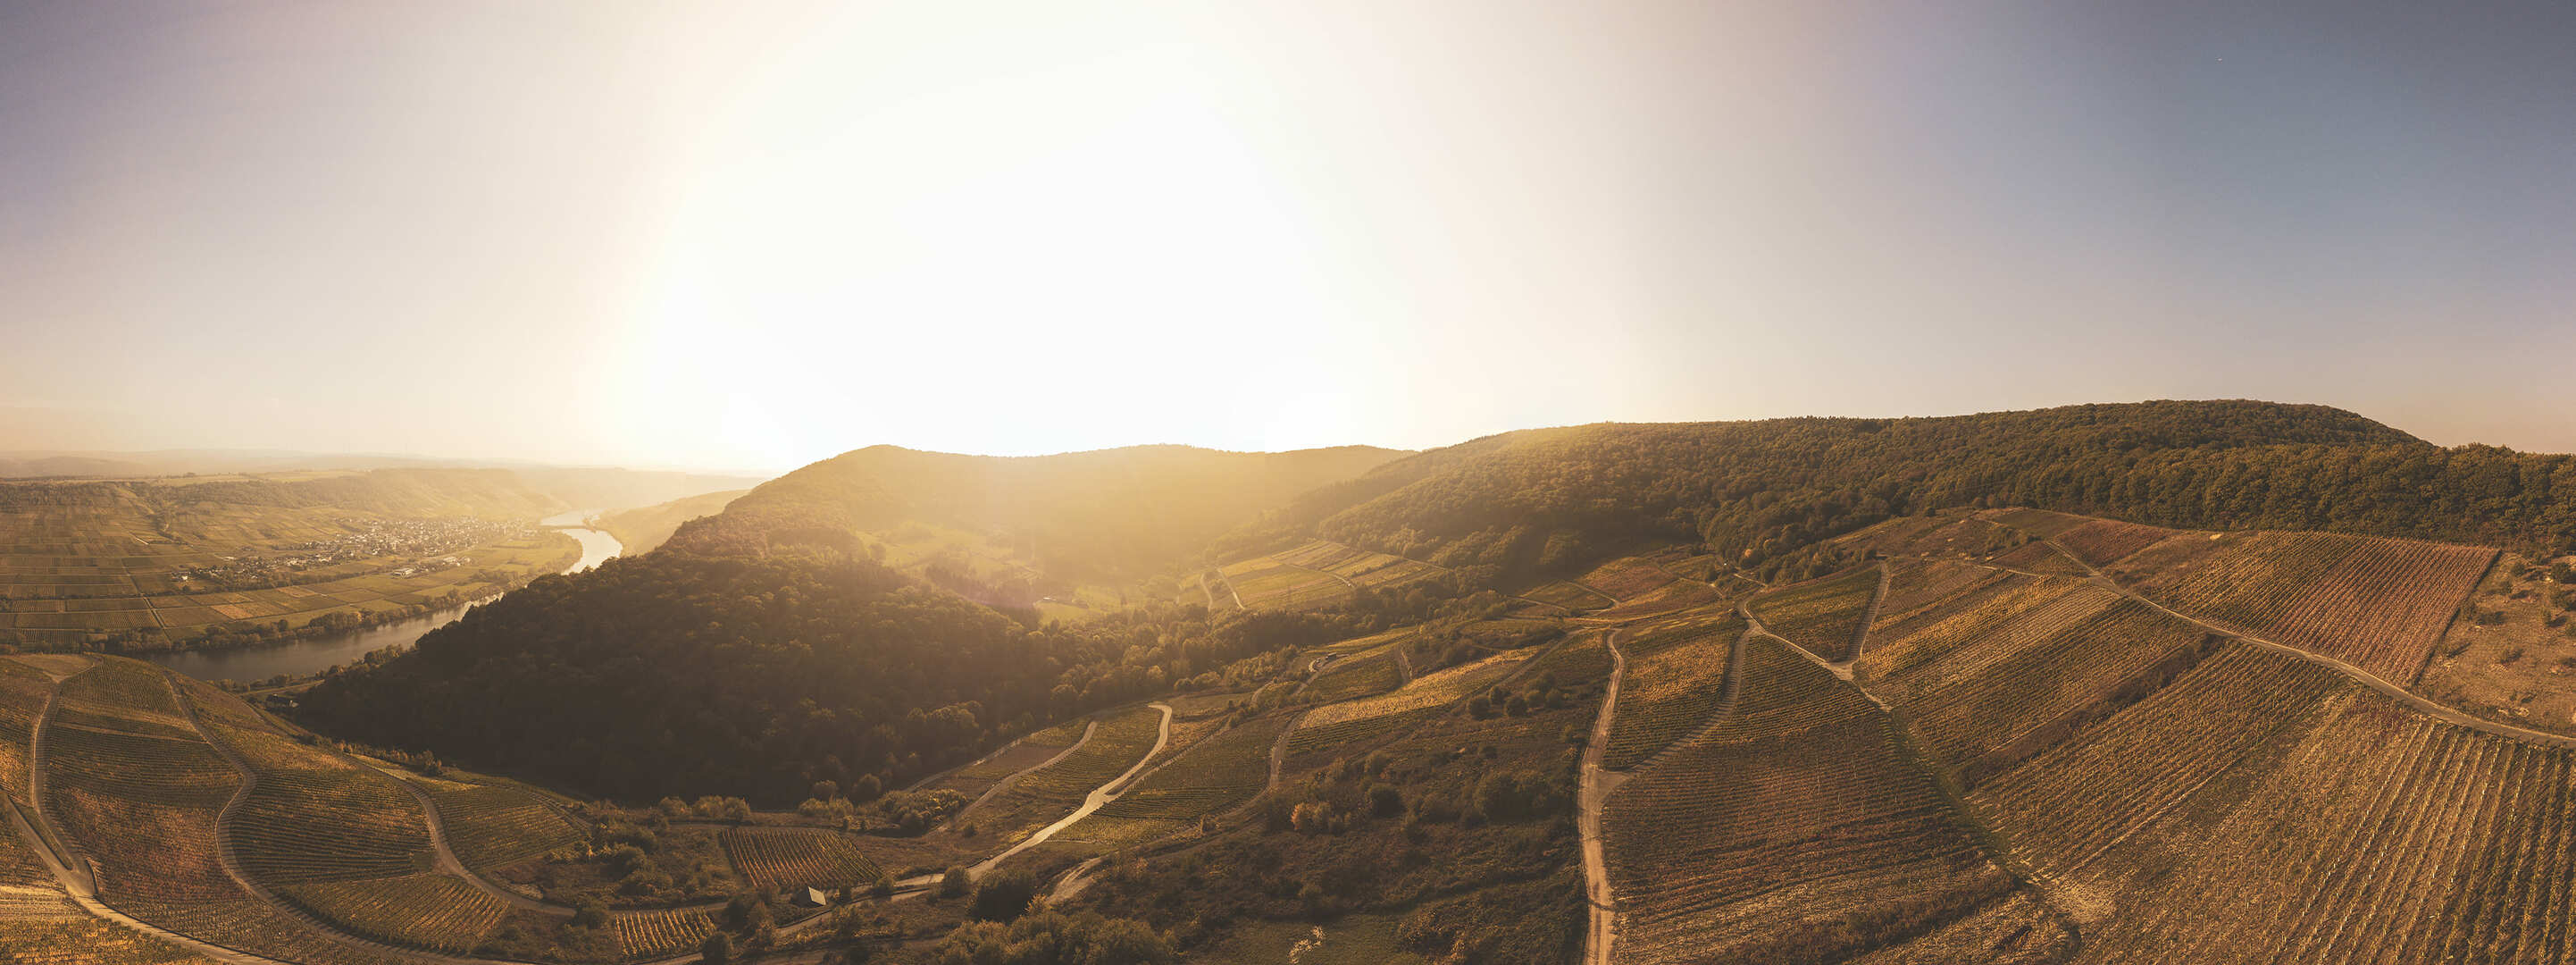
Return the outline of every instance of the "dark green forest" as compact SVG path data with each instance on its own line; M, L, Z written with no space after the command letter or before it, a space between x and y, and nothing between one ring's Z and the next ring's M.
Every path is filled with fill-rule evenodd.
M664 551L610 561L581 575L545 577L424 637L411 655L338 674L307 693L300 712L336 737L434 753L629 801L723 793L772 807L794 804L817 781L891 788L979 756L1002 741L1083 712L1168 692L1177 683L1251 656L1375 629L1381 620L1338 614L1252 614L1209 623L1202 607L1142 607L1074 628L1030 624L862 559L806 550L743 559Z

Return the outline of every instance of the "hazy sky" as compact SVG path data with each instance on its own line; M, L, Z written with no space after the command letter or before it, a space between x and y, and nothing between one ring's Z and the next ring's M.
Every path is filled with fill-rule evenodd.
M102 447L251 446L778 469L876 442L968 452L1033 453L1156 441L1263 450L1354 442L1421 448L1526 425L1818 414L1928 414L2157 397L2249 397L2339 404L2434 440L2576 451L2576 3L1922 3L1318 2L768 4L0 1L0 408L35 438L54 414Z

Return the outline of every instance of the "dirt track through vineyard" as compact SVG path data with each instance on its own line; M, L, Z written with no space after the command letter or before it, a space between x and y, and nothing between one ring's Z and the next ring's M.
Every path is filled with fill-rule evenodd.
M1046 826L1014 846L971 867L970 877L981 878L1002 862L1022 851L1040 844L1116 799L1124 788L1146 768L1168 743L1175 711L1169 704L1158 701L1148 705L1162 713L1156 741L1137 762L1120 775L1090 792L1082 806L1067 816Z
M2146 597L2099 570L2051 540L2051 545L2089 571L2088 580L2202 630L2324 666L2430 717L2500 737L2548 746L2576 749L2576 738L2568 737L2486 720L2424 698L2353 664L2304 649L2279 643L2184 614Z
M241 780L235 792L219 812L216 824L216 853L225 872L245 893L303 924L318 936L380 956L435 965L469 965L480 962L495 962L501 965L527 965L504 960L460 957L401 948L350 934L330 925L292 903L284 901L247 873L240 863L229 832L235 826L241 807L247 802L256 785L257 773L231 746L219 740L205 727L194 703L181 691L173 671L162 671L172 698L202 741L233 767Z
M1615 933L1615 903L1608 879L1601 824L1601 811L1608 796L1629 775L1605 771L1601 766L1608 743L1626 663L1624 653L1617 647L1616 630L1605 632L1604 644L1612 656L1613 666L1597 717L1581 759L1578 826L1580 834L1589 912L1583 961L1587 965L1608 965Z

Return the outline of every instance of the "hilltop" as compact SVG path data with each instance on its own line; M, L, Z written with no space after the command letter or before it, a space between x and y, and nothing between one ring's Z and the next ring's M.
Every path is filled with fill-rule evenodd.
M1504 434L1395 460L1359 478L1305 494L1279 512L1221 538L1218 555L1237 556L1319 537L1504 579L1563 575L1635 546L1701 543L1737 564L1769 573L1817 571L1801 552L1826 538L1895 516L1956 507L2032 506L2175 526L2308 529L2498 542L2555 550L2576 547L2576 456L2528 455L2487 446L2439 447L2352 413L2322 406L2242 401L2161 401L1902 419L1804 418L1736 422L1594 425Z
M1014 566L1069 580L1132 578L1151 574L1200 549L1216 535L1313 488L1353 477L1406 454L1362 445L1272 453L1242 453L1163 445L1028 457L968 456L875 445L818 462L756 487L717 516L683 525L670 541L677 550L706 554L755 555L779 546L803 544L840 548L877 544L923 556L953 554L955 566L982 574Z

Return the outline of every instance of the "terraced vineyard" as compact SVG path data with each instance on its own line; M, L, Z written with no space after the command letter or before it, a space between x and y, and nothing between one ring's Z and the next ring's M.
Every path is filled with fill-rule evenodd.
M2047 916L2017 902L2014 879L1988 859L1930 779L1904 763L1890 725L1858 692L1769 639L1750 638L1748 661L1779 669L1759 681L1748 676L1743 697L1764 711L1684 744L1611 794L1605 809L1606 857L1619 912L1614 960L1621 963L1835 961L1875 947L1886 938L1878 931L1962 922L1986 912L2016 909L2030 945L2053 947L2066 941Z
M336 767L262 768L231 829L241 865L257 880L270 884L334 881L401 876L428 869L432 855L426 815L416 800L389 777L326 757L322 759ZM249 733L244 738L286 740L280 736Z
M2176 535L2177 531L2157 527L2105 519L2094 519L2057 533L2054 540L2079 559L2095 567L2106 566L2139 550Z
M2023 853L2049 876L2124 911L2090 930L2081 962L2449 961L2563 961L2571 952L2565 886L2570 872L2571 785L2576 769L2569 751L2522 744L2425 718L2327 672L2276 654L2244 647L2215 658L2205 680L2186 679L2111 721L2122 733L2063 762L2036 761L2013 774L2015 788L1987 802Z
M1055 763L1026 775L1011 786L1010 794L1062 802L1079 802L1093 790L1127 771L1152 749L1160 731L1161 713L1149 707L1135 707L1100 720L1090 739Z
M1965 584L1955 595L1914 608L1898 619L1883 621L1874 634L1876 644L1855 669L1873 679L1897 680L1899 686L1922 687L1931 683L1917 669L1971 649L1996 632L2017 623L2079 618L2108 607L2118 595L2108 590L2087 587L2081 580L2012 574Z
M1295 609L1333 602L1348 597L1348 588L1331 574L1281 563L1268 557L1258 557L1227 566L1222 573L1247 609Z
M1594 616L1606 620L1637 620L1709 606L1741 597L1751 585L1730 579L1726 585L1731 589L1722 594L1708 584L1696 580L1668 578L1662 582L1623 597L1618 605L1597 612Z
M28 793L28 749L32 746L33 730L53 685L50 676L32 666L12 659L0 659L0 794L24 800Z
M884 874L883 869L863 855L846 836L831 832L785 829L729 829L721 834L722 845L734 864L754 887L794 888L813 887L828 889L865 886Z
M622 953L629 959L648 959L695 951L715 927L712 921L703 911L671 910L625 913L614 916L612 920Z
M1858 640L1862 622L1881 580L1878 567L1867 567L1850 572L1758 594L1747 605L1771 631L1830 661L1849 658Z
M1552 606L1578 613L1606 608L1615 605L1617 601L1578 585L1564 581L1551 581L1531 588L1520 595Z
M1231 728L1196 745L1143 778L1117 798L1051 840L1097 852L1142 844L1191 827L1203 816L1223 813L1251 800L1266 787L1269 774L1269 751L1294 715L1276 714Z
M1605 563L1574 581L1624 602L1658 589L1674 581L1676 577L1666 570L1640 558L1621 558Z
M1615 770L1628 768L1704 725L1721 705L1732 655L1745 631L1745 624L1730 611L1722 621L1693 624L1688 632L1651 637L1621 646L1627 657L1627 668L1602 766Z
M76 912L67 914L33 915L0 913L0 960L16 965L195 965L212 961L187 950L120 925Z
M2492 548L2316 533L2179 535L2132 554L2112 569L2145 596L2184 613L2357 665L2400 686L2412 684L2454 613L2497 555Z
M1985 518L2042 539L2053 538L2092 521L2091 517L2080 516L2025 507L1992 511L1981 515Z
M2086 584L2056 596L2048 605L2032 606L1977 627L1973 646L1922 648L1941 652L1930 660L1905 660L1898 672L1872 674L1878 693L1905 711L1930 751L1957 766L1961 780L1971 784L2051 745L2129 701L2139 699L2198 662L2212 646L2210 635L2137 601ZM1924 656L1898 649L1899 657Z
M1368 551L1329 541L1317 540L1293 550L1273 555L1276 560L1325 571L1364 587L1398 586L1445 572L1438 567L1392 555Z
M1589 634L1576 639L1540 658L1528 669L1532 677L1551 677L1561 685L1578 685L1607 679L1613 664L1608 648L1599 634Z
M217 844L217 813L234 792L238 779L231 766L200 740L166 735L170 721L181 719L166 683L156 692L146 685L161 681L159 671L131 660L108 660L61 683L62 710L81 708L77 725L65 714L51 724L48 736L47 807L55 824L98 864L100 891L112 904L144 899L208 900L237 897L240 891L221 868ZM118 714L119 701L131 702L131 713Z
M1300 695L1301 701L1329 703L1390 691L1402 684L1401 673L1394 650L1390 647L1355 656L1340 658L1315 675Z
M2059 877L2088 864L2113 843L2131 835L2201 789L2334 689L2337 677L2322 667L2233 642L2157 692L1970 792L1970 801L2013 826L2016 845L2041 872Z
M188 901L134 900L115 903L117 908L149 923L201 941L278 960L313 965L418 965L412 962L360 948L321 935L287 913L264 902L243 895L227 899Z
M2046 575L2081 576L2087 573L2084 566L2047 542L2033 542L1992 556L1986 562L1998 567Z
M2005 582L2016 579L2014 575L1967 563L1935 560L1897 560L1885 564L1891 569L1888 590L1871 633L1879 648L1886 648L1893 637L1902 635L1899 626L1919 626L1934 622L1955 610L1955 600L1983 585Z
M529 791L498 785L471 785L430 792L443 820L449 845L463 864L477 870L502 867L582 841L584 830Z
M1502 679L1535 654L1528 650L1515 650L1421 676L1393 692L1316 708L1302 717L1289 738L1288 751L1292 756L1312 753L1387 734L1433 715Z
M1884 556L1960 559L1985 557L2002 548L2008 548L2012 532L1985 519L1952 512L1935 516L1906 516L1890 519L1836 539L1835 543L1856 551L1874 550Z
M279 896L346 930L397 945L454 953L470 951L497 925L508 910L508 904L453 877L435 872L381 879L303 884L276 889Z

